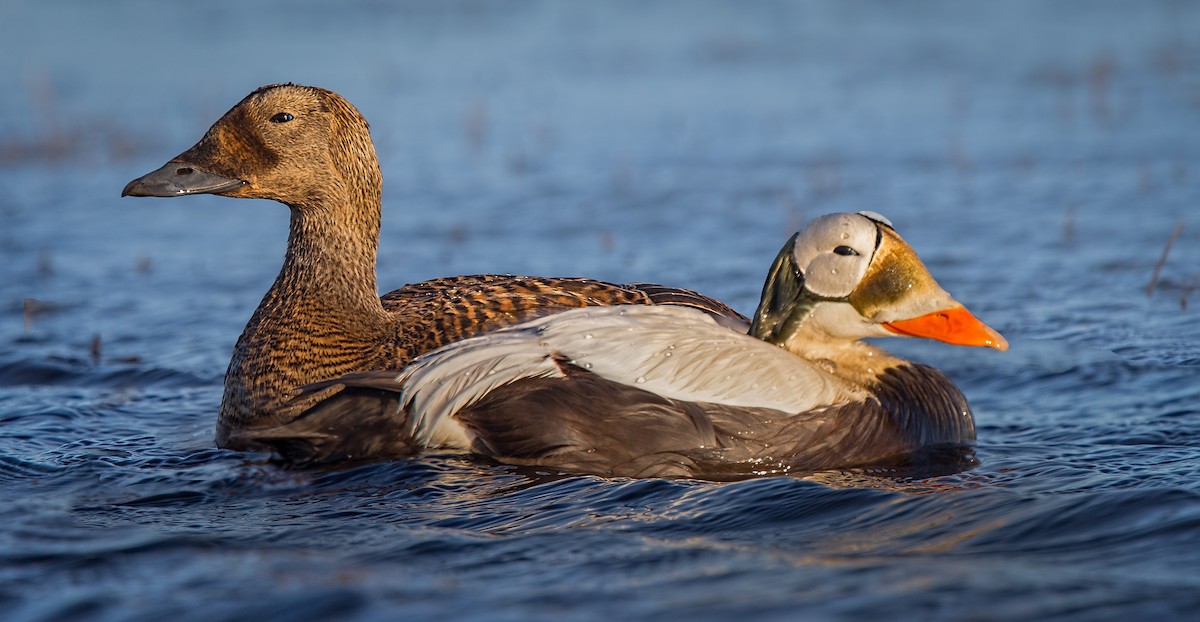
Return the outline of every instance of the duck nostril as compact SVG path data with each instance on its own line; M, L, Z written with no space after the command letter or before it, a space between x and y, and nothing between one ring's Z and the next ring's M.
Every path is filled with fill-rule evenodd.
M190 175L194 172L193 168L189 167L181 167L176 170L176 175Z

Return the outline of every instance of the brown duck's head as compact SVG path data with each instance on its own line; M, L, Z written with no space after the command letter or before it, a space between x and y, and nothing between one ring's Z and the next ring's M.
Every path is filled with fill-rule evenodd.
M122 191L122 196L144 196L167 197L206 193L239 198L268 198L295 206L318 203L322 197L354 184L372 187L376 193L381 183L378 163L366 120L350 103L334 92L319 88L289 84L263 86L253 91L217 121L197 144L169 161L162 167L130 182Z
M895 231L888 220L873 212L831 214L815 219L789 240L776 258L768 277L751 329L751 335L786 347L792 340L817 336L842 339L900 335L929 338L958 345L991 347L1003 351L1009 346L1000 334L975 317L938 285L912 248Z

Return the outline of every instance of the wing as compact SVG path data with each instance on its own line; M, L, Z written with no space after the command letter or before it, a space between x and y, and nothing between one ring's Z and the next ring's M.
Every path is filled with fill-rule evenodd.
M396 380L403 390L399 408L410 415L411 433L422 444L435 447L439 439L470 437L453 418L455 414L502 386L532 378L567 378L567 366L584 370L604 380L671 400L797 413L865 396L856 389L780 348L724 328L706 314L676 305L572 310L471 339L460 341L416 359Z

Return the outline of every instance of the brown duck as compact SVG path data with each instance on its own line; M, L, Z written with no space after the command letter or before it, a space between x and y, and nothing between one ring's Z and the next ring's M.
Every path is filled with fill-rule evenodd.
M290 232L282 268L238 340L226 375L216 434L217 445L237 449L261 449L254 436L291 421L299 413L321 403L340 400L340 383L290 402L299 387L356 372L402 369L413 357L451 342L567 309L599 305L678 305L699 308L724 324L745 331L748 320L720 302L688 290L645 284L618 285L589 279L488 275L447 277L405 286L380 298L376 284L376 255L380 229L382 176L367 122L354 106L333 91L285 83L255 89L215 123L198 143L160 168L128 183L121 195L168 197L206 193L238 198L266 198L290 207Z
M261 437L289 460L302 462L406 456L431 451L481 455L502 462L611 476L715 478L859 467L960 467L975 438L974 420L965 397L947 376L934 368L901 359L860 339L889 336L922 337L959 345L1007 349L1007 342L941 288L914 252L881 215L863 212L826 215L815 220L785 243L769 272L749 336L725 329L699 310L676 306L607 307L569 310L447 345L417 358L402 372L367 372L338 379L343 400L317 404L289 424L265 431ZM318 394L332 385L321 382L305 389Z

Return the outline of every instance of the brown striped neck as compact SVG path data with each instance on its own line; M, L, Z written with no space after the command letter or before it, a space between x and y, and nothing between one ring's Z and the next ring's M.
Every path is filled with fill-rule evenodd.
M315 311L342 313L371 313L382 312L376 284L376 257L380 224L378 203L366 209L336 209L326 205L315 208L292 207L288 242L283 264L275 282L263 300L263 304L280 303Z
M225 392L218 424L218 445L226 446L233 431L277 425L286 415L278 410L298 386L363 369L386 368L397 361L396 321L385 311L377 294L375 269L380 223L382 176L366 119L347 100L328 90L292 84L275 84L256 89L219 119L197 144L155 171L133 181L123 190L123 195L168 197L208 192L234 198L270 199L288 205L291 211L290 233L283 265L237 342L226 376Z

